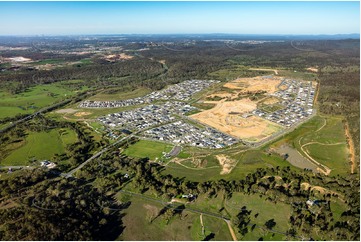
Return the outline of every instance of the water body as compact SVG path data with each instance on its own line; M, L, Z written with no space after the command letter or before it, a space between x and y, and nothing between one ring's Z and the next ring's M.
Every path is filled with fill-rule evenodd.
M302 169L310 169L315 172L317 172L317 166L308 159L304 157L295 149L286 144L285 144L281 146L275 151L278 153L282 156L285 154L288 154L288 158L286 160L291 164Z

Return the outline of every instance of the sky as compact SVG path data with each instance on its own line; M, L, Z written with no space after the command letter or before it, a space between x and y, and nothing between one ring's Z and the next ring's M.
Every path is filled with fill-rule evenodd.
M215 33L246 34L288 34L293 35L310 34L314 35L321 34L341 34L360 33L360 4L357 0L353 2L0 2L0 35L72 35L95 34L192 34Z

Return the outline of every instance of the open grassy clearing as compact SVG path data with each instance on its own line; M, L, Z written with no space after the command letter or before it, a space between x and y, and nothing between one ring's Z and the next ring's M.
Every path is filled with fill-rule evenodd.
M151 160L155 160L156 158L161 159L163 156L163 152L167 153L171 151L173 146L174 145L171 145L159 142L145 140L141 140L136 143L132 145L131 145L126 149L125 149L123 153L129 156L139 158L144 158L148 157Z
M310 81L314 81L317 79L317 75L318 74L309 72L305 72L295 71L297 72L290 70L280 70L279 72L279 76L283 76L287 78L290 78L298 80Z
M59 82L51 84L38 85L30 88L26 91L22 93L16 94L11 94L4 91L0 92L0 119L7 117L12 117L18 114L25 114L32 113L44 107L49 106L53 104L76 94L77 92L86 90L88 87L84 87L81 89L73 90L71 81L64 82Z
M281 138L270 146L274 148L279 146L285 143L289 144L300 152L303 156L307 157L304 152L307 152L311 157L332 170L330 175L345 175L349 174L349 157L348 159L349 152L346 145L346 140L345 133L342 121L342 117L320 116L316 116L304 124L303 124L292 132Z
M53 129L47 132L30 132L26 137L24 141L14 144L10 144L7 151L8 155L1 161L1 165L28 165L32 159L40 160L49 159L50 161L55 154L61 154L65 152L65 147L70 144L74 143L78 140L75 132L69 129Z
M236 232L237 228L233 228L237 235L238 239L253 240L257 240L261 237L266 237L273 241L284 237L284 235L270 233L262 228L267 220L273 219L277 223L273 229L285 233L289 226L288 221L289 217L291 214L291 209L290 205L279 203L276 204L265 199L265 198L255 194L247 195L241 193L235 192L230 199L224 199L223 193L221 192L214 198L209 198L205 195L199 196L195 202L188 205L189 206L200 210L219 214L228 217L235 216L239 213L243 206L245 206L247 210L251 211L251 223L261 227L251 228L253 226L249 226L249 231L244 237ZM278 213L274 213L275 210L279 211ZM229 235L229 231L228 233L224 235Z
M123 90L119 90L116 88L110 88L112 89L107 89L89 98L89 100L98 101L105 101L120 100L124 100L139 97L145 96L145 95L150 93L152 91L149 89L144 88L140 88L130 91L124 92Z
M242 77L247 77L261 75L265 75L274 74L274 71L268 70L270 71L256 70L250 70L251 67L247 66L239 65L234 65L229 68L225 69L221 69L207 74L211 77L218 80L227 81L233 80ZM264 69L269 69L265 67Z
M168 163L164 171L161 172L164 174L170 174L176 177L184 177L192 181L198 181L203 182L203 181L224 179L227 180L236 180L244 178L250 173L254 172L258 168L282 167L291 166L288 162L284 160L277 154L271 154L258 150L250 150L237 154L227 153L229 157L237 162L236 165L229 174L221 174L222 168L216 160L214 154L206 156L202 159L207 159L207 166L200 168L196 168L192 161L193 161L192 156L180 164L172 162ZM291 169L300 169L295 167L291 167Z
M276 223L274 229L276 230L285 232L289 227L288 221L291 214L291 206L280 202L276 203L269 201L264 197L260 197L260 195L256 194L246 195L241 193L235 192L229 200L225 201L224 205L228 212L232 214L237 214L244 205L247 210L251 210L251 222L260 226L264 225L267 220L273 219ZM274 212L277 211L277 213Z
M58 59L44 59L44 60L33 62L29 64L38 65L53 64L59 64L64 63L64 60Z
M311 154L312 158L323 164L324 164L333 170L333 173L344 173L344 171L348 165L348 149L346 144L342 144L333 146L328 146L316 144L312 144L312 145L305 146L304 150L309 154Z
M183 211L181 215L176 215L167 223L163 216L157 217L158 213L164 206L158 203L133 197L131 199L131 205L125 211L126 215L122 220L124 224L125 228L118 240L125 240L127 241L132 240L136 241L153 240L164 240L168 241L179 240L188 240L186 241L193 240L192 231L193 224L197 222L196 220L199 215L187 211Z

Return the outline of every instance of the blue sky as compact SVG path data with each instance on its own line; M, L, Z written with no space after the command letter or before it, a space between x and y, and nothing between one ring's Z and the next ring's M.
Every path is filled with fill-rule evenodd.
M0 2L0 35L25 35L48 34L52 35L77 34L145 34L190 33L224 33L247 34L335 34L360 33L360 2Z

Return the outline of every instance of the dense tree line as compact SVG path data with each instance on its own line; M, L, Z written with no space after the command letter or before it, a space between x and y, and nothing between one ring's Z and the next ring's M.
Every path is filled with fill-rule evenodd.
M0 185L2 193L1 200L11 199L16 205L6 209L0 209L1 226L0 227L0 240L68 240L72 241L83 240L115 240L121 233L123 229L121 220L122 216L121 210L130 204L122 204L112 203L111 211L109 207L103 205L107 202L113 200L113 198L100 193L85 182L80 180L53 179L49 180L43 180L51 177L51 174L38 170L31 172L19 171L20 182L15 179L1 180ZM21 194L12 184L19 184L15 187L21 187Z
M105 177L110 176L113 181L112 189L120 189L128 182L120 180L118 183L113 182L118 178L111 173L117 170L126 170L131 174L133 186L138 188L140 193L149 192L160 198L167 200L175 196L183 194L205 194L211 198L216 196L224 192L226 200L232 197L233 192L241 192L245 194L258 194L275 203L279 202L288 204L292 206L293 212L290 218L290 222L295 230L289 233L295 235L295 231L300 231L304 234L308 234L315 230L326 231L330 234L324 233L325 239L340 239L357 240L360 236L358 228L359 224L359 193L357 192L359 188L359 181L357 178L329 177L307 171L293 171L288 167L282 168L258 169L253 173L248 174L244 179L228 181L222 180L215 181L197 182L187 181L186 179L174 177L170 175L163 174L164 167L156 163L151 163L146 159L141 159L135 160L121 155L119 158L113 159L119 152L115 149L107 155L104 155L101 160L95 161L89 164L79 175L85 179L99 179L96 177ZM334 221L333 215L329 204L332 199L341 199L346 201L348 208L342 215L339 221ZM316 197L323 203L315 214L306 208L306 200ZM305 189L301 187L301 183L307 183L317 186L321 186L334 192L320 194L311 188ZM234 220L235 224L240 226L241 233L246 233L246 224L250 223L241 219L248 214L244 214ZM99 169L99 164L103 165Z

